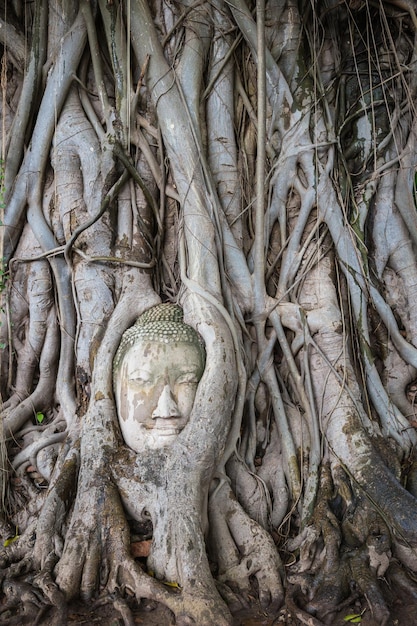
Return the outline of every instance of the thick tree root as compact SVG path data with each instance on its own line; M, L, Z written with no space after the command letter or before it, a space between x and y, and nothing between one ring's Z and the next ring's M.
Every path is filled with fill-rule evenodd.
M281 564L276 547L270 535L256 522L249 518L236 499L227 482L222 484L211 494L209 505L209 516L210 526L213 532L213 540L210 545L219 567L218 579L223 585L227 585L237 596L245 599L258 597L262 607L267 610L273 612L279 608L283 601L283 587L281 577ZM256 587L252 585L256 580Z
M389 573L392 560L390 532L380 514L362 493L350 495L343 491L343 496L348 496L347 501L333 490L330 472L323 467L318 502L311 526L307 527L294 541L287 544L290 549L299 549L300 558L297 564L290 569L289 582L299 590L291 596L296 606L326 624L333 624L339 611L354 597L361 600L372 624L384 626L389 622L390 612L381 585L381 580ZM391 570L404 589L412 585L404 571L395 561Z

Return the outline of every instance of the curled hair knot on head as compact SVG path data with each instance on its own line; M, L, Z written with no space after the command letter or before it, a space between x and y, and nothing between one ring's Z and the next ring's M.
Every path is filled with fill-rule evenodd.
M163 343L167 344L178 343L186 343L195 345L200 351L203 364L205 361L205 350L203 341L195 329L183 321L183 311L181 307L175 304L169 303L163 303L155 306L149 309L139 316L134 325L127 329L124 333L114 359L114 370L118 368L127 350L137 343L146 341Z

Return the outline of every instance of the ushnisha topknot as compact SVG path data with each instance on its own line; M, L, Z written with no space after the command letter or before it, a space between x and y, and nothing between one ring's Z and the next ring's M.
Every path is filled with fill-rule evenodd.
M180 306L170 303L165 303L154 306L146 311L136 320L135 324L124 332L114 360L114 370L118 367L124 355L128 349L138 342L143 341L149 341L163 343L167 344L180 342L194 344L200 351L203 364L205 361L205 350L203 342L197 332L189 325L183 322L183 312Z

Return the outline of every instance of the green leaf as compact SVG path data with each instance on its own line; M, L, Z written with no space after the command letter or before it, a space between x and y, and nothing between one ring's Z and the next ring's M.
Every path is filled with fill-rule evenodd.
M172 582L161 580L160 581L161 583L169 587L177 590L181 590L181 589L180 585L176 582ZM153 570L148 570L148 572L147 572L149 576L154 577L155 575Z
M41 424L43 421L45 417L43 413L41 412L37 412L36 415L36 419L39 424Z
M18 539L19 539L20 535L16 534L14 537L10 537L4 541L4 547L8 547L10 545Z
M181 588L177 582L161 581L163 584L169 587L180 590Z
M349 614L351 615L347 615L343 618L344 620L345 621L351 623L359 623L362 621L362 617L361 614Z

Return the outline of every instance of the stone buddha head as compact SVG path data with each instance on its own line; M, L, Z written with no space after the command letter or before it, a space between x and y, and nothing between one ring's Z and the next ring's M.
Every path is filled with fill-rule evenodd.
M171 444L189 421L198 385L205 367L205 352L203 344L197 332L190 326L184 323L182 309L176 305L168 303L154 306L138 318L135 324L124 333L114 360L113 373L114 389L119 422L125 443L136 452L152 449L162 448Z

